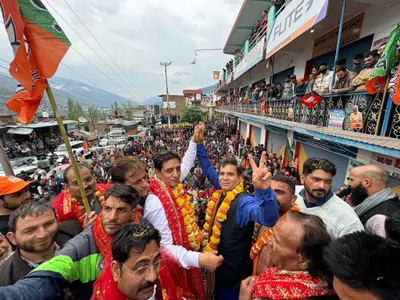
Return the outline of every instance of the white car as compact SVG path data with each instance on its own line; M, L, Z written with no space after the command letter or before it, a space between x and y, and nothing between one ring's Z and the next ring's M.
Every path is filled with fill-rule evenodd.
M18 158L10 161L13 170L14 176L19 176L23 170L28 175L32 175L36 169L40 172L38 173L46 172L43 170L38 168L35 162L29 162L28 163L27 158ZM6 176L6 175L3 168L1 164L0 165L0 176Z
M76 157L78 157L81 155L87 156L91 154L90 152L86 153L83 147L85 142L81 141L71 141L70 143L72 150ZM61 163L64 157L69 158L68 152L65 144L60 144L57 148L54 153L58 157L57 159L57 163Z
M108 139L102 139L99 144L99 146L104 147L108 145Z

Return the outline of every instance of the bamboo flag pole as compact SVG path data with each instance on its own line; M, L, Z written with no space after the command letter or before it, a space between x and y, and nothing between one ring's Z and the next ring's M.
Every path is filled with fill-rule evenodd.
M386 80L385 85L382 101L381 107L379 111L378 119L377 120L377 124L375 132L375 135L378 135L379 127L379 125L383 111L385 102L385 99L387 94L388 88L390 81L390 71L389 74ZM375 96L378 97L379 97L379 93ZM387 100L390 101L390 99Z
M51 88L46 78L46 90L53 110L62 136L68 152L69 158L72 164L73 169L76 176L82 198L83 205L87 214L91 212L90 206L84 189L82 179L81 179L76 160L69 141L62 119L55 101Z

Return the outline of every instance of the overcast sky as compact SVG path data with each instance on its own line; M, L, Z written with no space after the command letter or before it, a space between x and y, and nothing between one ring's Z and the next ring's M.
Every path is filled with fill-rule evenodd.
M165 92L164 70L159 61L172 61L172 65L169 69L170 94L181 94L183 89L204 87L213 84L212 74L214 70L221 70L230 57L219 51L199 52L197 58L198 64L190 65L194 58L194 50L204 48L223 48L238 13L243 0L95 0L42 0L66 33L72 43L72 47L84 56L121 86L117 85L97 70L71 48L62 62L104 89L131 99L151 97ZM65 1L72 7L88 28L140 92L140 97L127 86L128 81L116 67L82 25L67 5ZM0 58L12 60L12 51L4 27L0 32ZM61 65L56 75L89 83L65 67ZM101 56L127 83L123 83L91 49L85 44L82 38L86 40ZM56 13L54 9L77 31L79 35Z

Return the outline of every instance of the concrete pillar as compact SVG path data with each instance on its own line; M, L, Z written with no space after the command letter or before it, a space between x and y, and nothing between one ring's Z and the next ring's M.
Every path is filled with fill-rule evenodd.
M246 40L244 48L244 56L247 56L249 52L250 42L249 40Z

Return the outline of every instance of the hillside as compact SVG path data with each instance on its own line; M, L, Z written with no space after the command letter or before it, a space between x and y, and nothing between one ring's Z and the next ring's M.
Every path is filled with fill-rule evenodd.
M72 98L83 106L88 107L92 105L109 108L116 100L119 103L126 103L128 100L115 94L106 91L78 81L60 77L53 77L50 83L56 100L60 110L65 113L66 111L68 98ZM16 83L8 74L0 73L0 114L4 115L9 113L5 106L6 101L13 95L16 89ZM39 111L51 111L51 107L47 97L47 95L45 95L40 106Z

